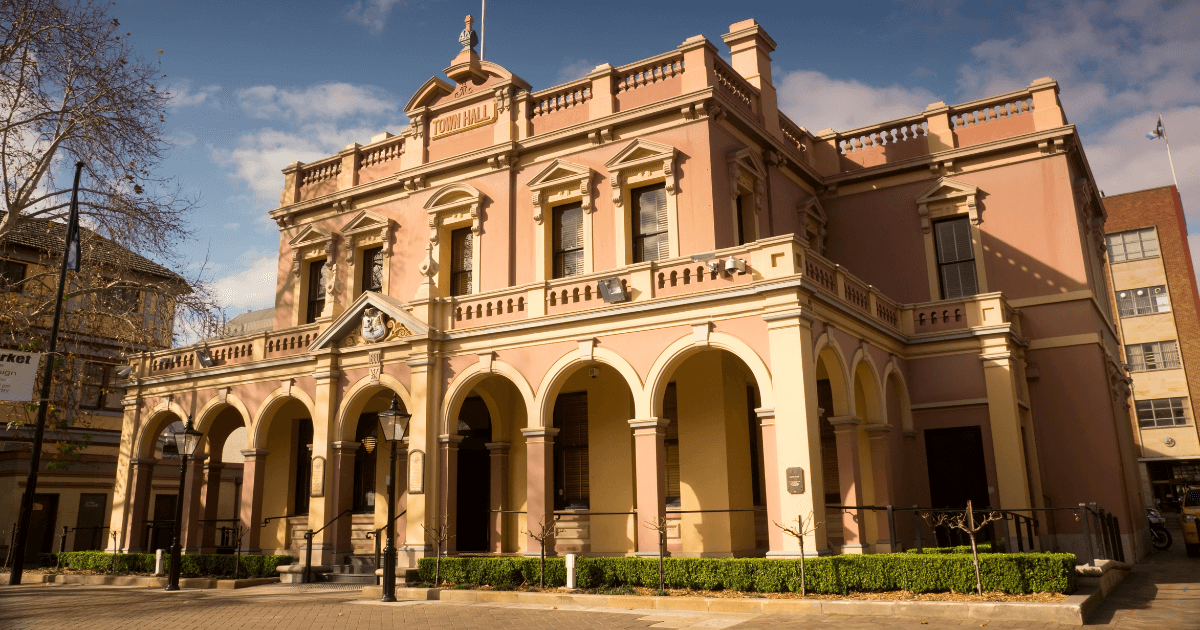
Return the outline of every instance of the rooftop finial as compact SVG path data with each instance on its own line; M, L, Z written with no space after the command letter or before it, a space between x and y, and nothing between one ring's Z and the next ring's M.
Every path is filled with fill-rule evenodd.
M474 21L471 15L465 16L465 27L459 37L459 43L463 45L463 52L471 50L478 44L478 36L472 27Z

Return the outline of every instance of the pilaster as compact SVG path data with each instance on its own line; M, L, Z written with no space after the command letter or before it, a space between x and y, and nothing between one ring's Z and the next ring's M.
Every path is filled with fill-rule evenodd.
M489 516L489 551L493 553L500 553L504 551L504 525L507 515L499 512L510 509L509 482L510 442L505 442L486 443L490 458L490 478L491 486L490 490L489 509L493 511Z
M887 424L870 424L863 427L867 434L872 461L871 471L873 476L874 504L880 506L892 505L894 501L893 486L893 473L891 453L891 443L892 439L891 426ZM887 537L890 530L886 511L874 511L876 523L877 539L875 543L877 553L891 553L897 550L891 548L891 541Z
M337 433L337 410L339 405L338 382L339 373L335 356L330 350L317 353L317 364L313 374L314 380L313 439L311 456L323 458L325 466L313 466L313 475L321 475L320 481L314 479L313 487L320 490L319 496L310 496L309 505L308 524L315 532L341 510L335 509L334 497L337 486L333 443L341 438ZM313 565L329 565L332 560L332 531L327 528L313 539Z
M414 566L419 558L431 555L434 547L426 533L426 527L433 528L441 525L440 500L441 485L437 475L431 473L438 461L437 442L440 397L435 393L439 390L436 379L439 372L435 361L427 358L420 358L408 362L410 369L410 396L412 417L409 424L409 446L407 461L407 497L405 525L405 546L400 550L410 566Z
M216 525L214 521L218 516L221 480L224 464L220 462L208 462L203 465L204 482L202 496L202 516L204 520L201 537L201 553L215 553L216 541Z
M199 553L202 545L201 541L204 525L201 521L204 517L202 500L204 492L204 471L205 465L202 457L190 458L186 465L187 470L184 489L182 523L180 541L181 546L184 553Z
M636 495L638 532L637 539L637 555L657 555L659 551L659 531L645 527L645 523L657 523L666 516L665 506L666 494L666 454L665 437L668 420L650 418L629 420L633 433L635 451Z
M244 456L242 499L240 506L240 523L247 528L247 534L243 537L241 548L244 553L257 553L261 552L262 508L266 477L266 459L270 452L265 449L248 449L240 452Z
M835 416L829 418L830 424L834 427L837 449L840 489L843 506L858 506L864 504L863 493L862 465L860 456L859 433L862 420L855 416ZM842 517L844 540L841 553L867 553L869 549L867 530L867 522L870 516L867 512L856 510L843 510Z
M1031 507L1021 429L1020 411L1018 406L1015 359L1001 340L985 340L985 346L991 346L980 357L983 362L988 402L988 409L993 451L995 461L998 504L993 507L1009 510L1019 510Z
M526 543L526 555L538 555L541 543L534 539L530 532L540 532L545 525L554 525L553 468L553 442L560 429L554 428L528 428L521 430L527 441L527 469L526 482L527 486ZM554 555L554 538L553 534L545 540L546 556Z
M456 538L453 534L457 527L457 488L458 456L459 444L464 440L463 436L455 435L439 435L438 440L438 458L440 483L443 489L440 493L440 512L451 527L451 538L445 542L442 550L446 552L456 551Z

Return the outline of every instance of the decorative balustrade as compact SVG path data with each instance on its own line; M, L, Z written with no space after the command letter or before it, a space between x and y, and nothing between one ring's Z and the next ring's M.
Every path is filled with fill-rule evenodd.
M846 272L844 268L827 260L806 248L803 255L803 275L832 297L875 320L899 332L901 306L880 294L875 288Z
M746 81L731 67L719 58L714 57L714 72L717 82L717 87L743 105L752 113L758 113L757 99L758 97L757 90Z
M837 294L837 286L836 273L834 270L834 265L810 252L806 252L805 261L804 275L809 277L821 287L835 295Z
M606 306L597 284L600 279L615 276L619 277L624 291L629 296L629 273L603 273L584 276L558 279L548 282L546 286L545 308L548 315L552 315L598 308Z
M563 86L557 86L531 95L532 105L530 109L530 117L534 118L583 104L593 98L590 80L582 79Z
M388 162L399 158L403 152L403 138L399 137L393 137L384 143L376 146L363 148L359 160L359 168L367 168Z
M725 261L728 257L727 253L724 258L715 258L709 261L694 261L690 259L675 262L669 261L654 264L652 270L653 292L654 297L663 297L726 288L732 285L751 283L755 277L752 270L748 265L745 271L728 273L724 269ZM746 261L749 257L748 249L744 249L731 255Z
M527 318L529 314L526 295L528 288L513 288L484 295L454 297L450 301L450 329L460 329L495 324Z
M952 125L955 130L968 126L984 124L1031 113L1033 108L1032 99L1026 92L1019 97L1007 102L994 103L988 102L981 106L976 107L971 104L962 105L951 108L950 118Z
M779 118L779 122L784 135L793 146L803 153L807 150L806 133L803 129L791 121L780 112Z
M335 178L341 173L341 162L340 158L334 158L315 164L306 166L301 170L300 177L300 184L302 187L318 183Z
M315 324L304 327L286 329L281 331L268 333L265 342L265 354L271 358L300 354L306 351L313 340L315 340L319 332Z
M839 152L843 155L851 154L869 149L899 144L928 136L928 123L923 115L849 131L838 134L837 144Z
M253 359L253 343L247 339L238 342L226 345L210 346L209 351L215 365L223 365L248 362Z
M844 289L843 294L846 301L865 312L870 312L870 300L867 290L857 283L846 278L843 284Z
M912 310L914 335L933 333L968 328L965 303L958 301L951 302L941 302L924 305L914 306Z
M149 361L149 376L155 376L166 373L191 369L195 364L196 360L194 348L184 350L152 355Z
M618 94L678 77L684 72L684 62L682 54L673 54L664 58L657 58L617 68L617 76L615 80L614 93Z

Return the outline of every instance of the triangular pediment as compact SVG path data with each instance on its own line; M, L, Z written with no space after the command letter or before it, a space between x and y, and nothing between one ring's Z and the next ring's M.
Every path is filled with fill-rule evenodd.
M663 160L674 159L676 151L675 147L639 138L634 140L619 152L615 156L605 163L605 167L611 171L629 167L639 166L649 162Z
M819 199L815 196L811 196L798 202L798 209L806 213L814 218L823 225L827 224L827 216Z
M747 148L730 153L727 157L727 161L732 164L738 164L749 173L761 179L765 177L765 168L760 158L754 152Z
M593 171L587 167L566 161L555 159L526 184L531 189L537 189L580 179L590 177Z
M363 210L346 224L342 228L341 232L346 235L357 234L367 232L374 232L386 227L390 224L390 220L382 216L368 210Z
M949 178L942 177L916 199L916 204L926 204L958 198L969 198L978 195L978 187Z
M311 245L327 243L332 239L332 234L327 228L314 224L310 224L289 241L289 246L293 249Z
M310 346L310 351L331 347L352 348L364 348L379 344L397 341L407 341L428 336L428 327L411 314L402 302L380 293L367 291L358 297ZM363 338L362 331L364 314L368 308L374 308L385 315L387 334L379 340L372 342Z

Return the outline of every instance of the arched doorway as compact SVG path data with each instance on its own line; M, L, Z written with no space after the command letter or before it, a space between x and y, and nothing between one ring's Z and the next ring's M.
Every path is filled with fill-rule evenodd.
M856 515L845 513L840 509L828 507L842 505L853 485L853 476L848 474L844 479L839 453L837 437L832 419L845 417L849 413L845 373L840 354L830 345L826 345L818 352L815 368L817 391L817 404L819 411L819 435L821 447L821 464L824 482L825 528L828 545L833 548L840 547L846 543L846 530L845 521L850 520L852 524Z
M491 414L482 397L475 395L465 399L458 415L457 432L462 439L458 446L456 519L457 523L457 550L461 552L484 552L489 550L490 509L492 484L491 479L491 466L488 445L492 440Z

